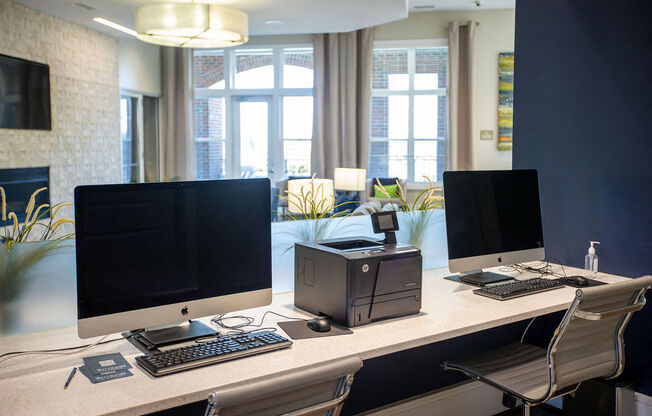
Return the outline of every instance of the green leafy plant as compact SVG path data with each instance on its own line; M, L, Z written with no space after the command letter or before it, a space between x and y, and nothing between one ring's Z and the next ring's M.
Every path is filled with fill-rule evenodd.
M7 213L6 195L3 187L0 187L1 220L4 222L11 219L13 225L5 226L0 233L0 239L2 243L8 246L9 251L11 251L11 246L16 243L32 241L44 241L63 240L73 237L74 233L58 235L59 231L63 229L64 224L74 224L74 220L67 218L62 218L56 219L57 215L62 208L74 205L71 203L62 203L51 206L49 204L45 204L35 207L37 195L48 188L44 187L36 190L31 196L28 202L25 213L25 219L23 223L19 223L17 215L12 211ZM47 214L51 214L47 222L41 221Z
M444 202L443 191L441 187L436 186L434 182L429 178L424 176L428 183L428 187L420 191L412 204L408 204L405 192L397 179L396 183L398 186L398 197L403 206L399 207L395 204L391 204L395 211L403 211L404 224L406 225L407 238L409 243L417 247L422 247L430 216L430 211L443 208ZM391 199L390 194L376 177L377 184L377 188L384 194L387 199Z
M10 219L11 224L0 228L0 303L12 301L20 292L27 282L26 273L33 265L57 248L62 241L73 237L75 233L63 233L64 224L74 224L74 220L67 218L56 218L61 209L72 204L68 203L63 203L51 206L46 203L36 207L36 196L47 188L41 188L35 191L31 196L25 211L25 219L23 223L19 223L16 213L8 210L5 191L0 187L1 218L3 223ZM28 243L18 250L16 244ZM43 219L49 212L50 218L46 220Z
M0 244L0 303L6 303L12 301L20 292L29 280L26 277L26 273L31 267L58 247L61 240L52 240L39 245L30 243L33 246L26 250L11 249L8 244Z
M435 184L428 176L422 176L428 181L428 187L419 192L412 205L408 204L405 191L397 179L396 184L398 188L398 197L403 206L398 209L409 212L418 211L425 211L443 208L444 199L443 195L443 189L435 185ZM377 187L389 201L392 198L387 190L376 177ZM395 203L391 205L395 208Z
M293 221L291 225L287 225L291 230L279 232L279 234L285 234L291 236L293 240L300 242L323 240L329 238L332 225L334 224L331 218L320 219L297 221ZM286 247L282 254L285 254L294 248L294 244L291 245Z
M332 213L332 211L347 204L355 203L358 201L349 201L339 204L335 204L335 199L332 195L328 198L319 198L318 195L323 195L323 184L319 184L315 189L315 174L312 175L310 189L305 192L302 186L300 194L293 193L286 190L286 195L277 195L288 202L288 208L294 207L289 214L285 214L286 217L293 220L336 218L350 215L350 213L343 211Z
M296 241L310 241L321 240L329 237L331 227L334 223L334 219L348 217L351 213L345 211L335 212L332 211L347 204L355 203L358 201L349 201L339 204L335 204L335 197L323 198L317 197L323 194L323 183L315 187L315 174L312 175L310 189L305 192L302 186L300 195L286 191L286 195L277 195L288 202L288 207L293 206L293 210L284 216L290 219L298 222L289 227L293 230L282 233L291 235ZM293 245L285 249L284 254L292 249ZM299 221L301 220L312 220L310 221ZM298 213L292 211L299 211Z

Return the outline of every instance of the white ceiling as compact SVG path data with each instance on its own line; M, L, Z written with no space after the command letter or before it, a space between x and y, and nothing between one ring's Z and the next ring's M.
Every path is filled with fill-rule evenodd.
M505 8L513 8L515 0L481 0L481 6L474 5L474 0L202 0L208 2L236 8L248 13L250 36L281 34L321 33L345 32L405 18L411 12L446 10L471 10ZM191 1L187 0L11 0L23 5L66 20L118 37L129 37L127 35L92 21L92 17L102 17L133 29L136 8L146 4ZM282 24L265 24L270 20L281 20Z
M416 12L439 11L470 10L506 9L514 9L516 0L408 0L409 12Z

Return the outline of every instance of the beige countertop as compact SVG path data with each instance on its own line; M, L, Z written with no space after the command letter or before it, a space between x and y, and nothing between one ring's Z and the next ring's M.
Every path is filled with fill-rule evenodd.
M572 301L575 289L567 287L501 302L472 294L472 287L442 279L450 273L445 269L424 271L421 313L416 315L379 322L353 329L353 334L294 341L292 348L208 366L158 378L154 378L136 365L135 357L142 354L125 339L72 354L28 355L0 358L0 415L86 415L109 414L134 415L156 411L206 399L208 394L215 389L262 377L270 377L312 365L355 355L364 360L400 351L565 309ZM133 367L133 376L93 385L81 374L77 374L66 391L63 386L72 368L82 364L81 357L120 351ZM0 352L59 348L85 344L96 340L80 340L73 326L28 334L0 338ZM293 292L275 294L271 305L237 313L254 317L258 323L264 311L271 310L290 316L312 317L306 313L293 307ZM614 283L625 278L600 273L596 279ZM274 326L285 319L268 314L264 326ZM585 271L566 267L566 274L582 274ZM523 273L516 278L534 277ZM107 339L121 338L117 333Z

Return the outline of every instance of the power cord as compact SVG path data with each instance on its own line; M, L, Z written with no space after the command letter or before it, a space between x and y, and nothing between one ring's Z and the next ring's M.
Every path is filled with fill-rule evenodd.
M0 354L0 359L7 357L13 356L12 358L20 355L37 354L57 354L61 355L74 354L80 353L96 346L105 344L121 340L124 340L124 338L118 338L110 340L105 340L108 336L108 335L101 338L97 341L93 343L79 346L54 349L39 350L17 351Z
M287 316L273 311L266 311L261 318L261 322L255 325L255 319L249 316L239 315L226 316L226 314L220 314L216 315L211 318L211 323L228 331L224 334L218 334L218 337L224 335L229 336L246 334L263 331L277 332L277 327L264 327L262 326L268 314L272 314L286 319L307 321L307 319ZM206 337L195 340L198 342L203 342L215 339L215 337ZM227 321L234 319L242 320L240 322L233 324L228 324ZM249 327L256 328L249 330L244 329Z
M517 263L509 266L505 266L499 270L506 272L509 271L518 273L517 276L526 272L534 273L540 275L537 277L552 276L560 278L567 276L563 265L559 261L555 259L550 259L557 262L558 262L562 270L562 273L558 273L553 270L553 266L550 262L546 261L542 261L537 264L532 265L528 265L521 263Z
M227 330L227 334L219 334L216 336L228 335L226 336L247 334L256 332L265 331L276 332L278 328L272 327L262 327L267 315L272 314L286 319L307 321L307 319L287 316L281 314L273 311L266 311L263 315L259 324L254 324L255 318L242 315L224 316L227 314L220 314L216 315L211 319L211 323ZM128 339L144 331L143 328L133 332L126 338L118 338L109 340L105 340L109 335L105 336L93 343L72 347L67 347L55 349L19 351L8 352L0 354L0 359L7 357L14 357L22 355L35 354L57 354L61 355L72 354L77 354L99 345L101 345L117 341ZM227 325L224 321L231 319L240 319L244 321L233 325ZM197 339L195 342L205 342L216 338L212 336ZM244 330L248 327L256 328L251 330Z
M536 317L532 318L526 327L524 331L520 340L521 345L522 344L524 340L526 334L533 322L535 321Z
M567 277L567 275L565 271L564 267L561 261L557 259L552 258L551 260L557 263L561 267L563 275L559 276L560 277Z
M549 262L545 262L545 265L541 267L533 266L535 267L526 266L522 264L516 264L512 266L506 266L511 267L519 271L519 274L525 270L530 271L540 272L542 277L547 274L557 277L563 278L567 277L563 264L557 259L550 259L561 266L562 274L552 272L552 266ZM536 317L535 317L530 320L524 331L520 340L520 343L523 343L525 337L531 325L535 321Z

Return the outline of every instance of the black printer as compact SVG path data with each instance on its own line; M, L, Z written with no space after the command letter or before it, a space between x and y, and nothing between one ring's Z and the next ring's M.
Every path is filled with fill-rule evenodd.
M422 258L420 250L412 245L396 244L392 232L385 241L366 238L338 239L299 243L295 243L295 268L294 305L313 314L331 317L333 322L349 327L353 327L388 318L415 314L419 312L421 305L422 271ZM399 228L393 212L395 229ZM378 223L377 218L374 224L374 232ZM381 215L380 224L384 223Z

